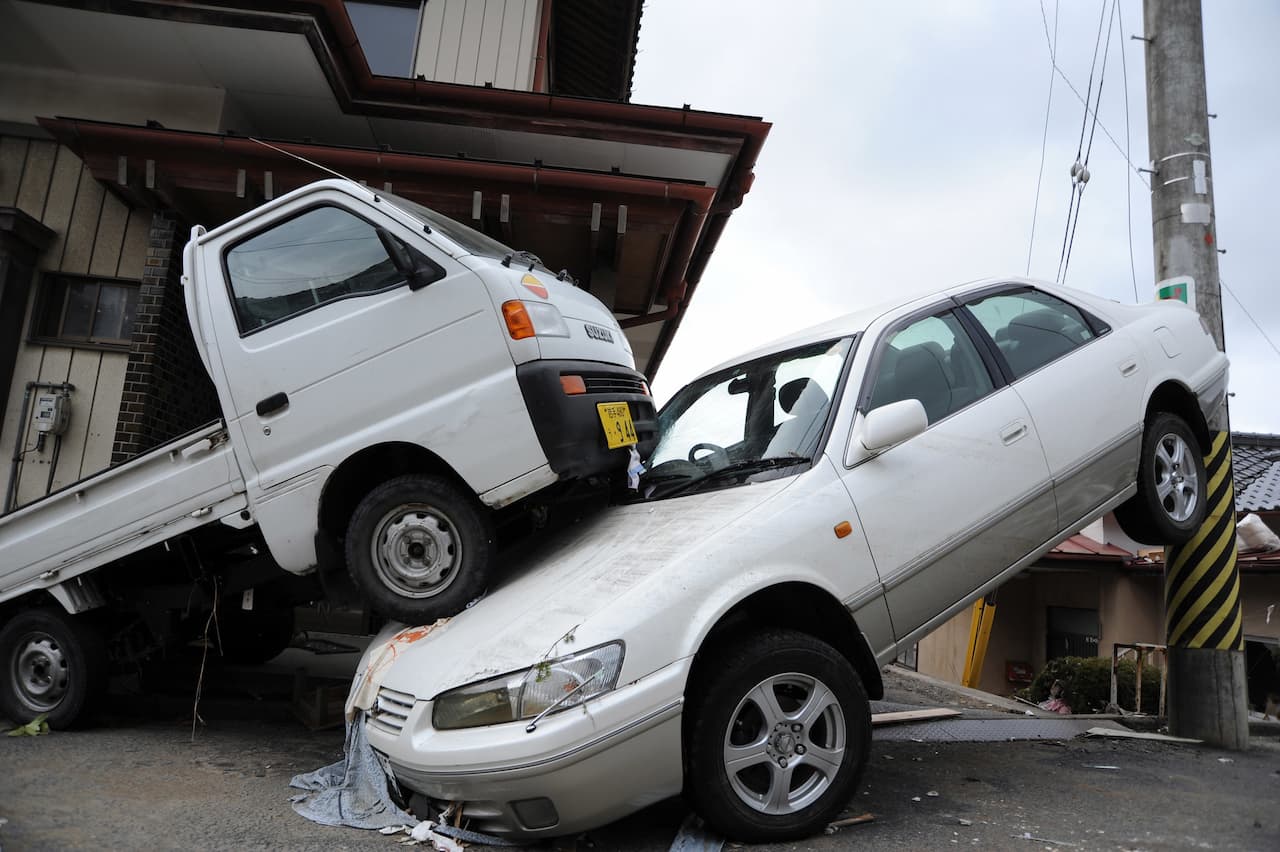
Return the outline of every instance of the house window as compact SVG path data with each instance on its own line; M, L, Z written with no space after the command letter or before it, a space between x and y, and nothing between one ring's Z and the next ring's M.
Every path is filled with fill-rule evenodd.
M60 344L126 347L130 344L135 322L139 288L137 282L131 281L64 275L47 275L45 281L42 301L33 326L33 339Z
M1091 609L1049 606L1047 613L1047 636L1046 659L1050 660L1065 656L1082 657L1098 657L1100 629L1098 611Z
M374 75L407 78L411 77L415 44L417 38L420 3L416 0L401 2L394 0L374 0L374 2L346 2L345 6L370 70Z

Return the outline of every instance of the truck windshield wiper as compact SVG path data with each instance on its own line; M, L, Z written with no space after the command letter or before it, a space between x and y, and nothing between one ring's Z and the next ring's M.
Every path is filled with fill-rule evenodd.
M543 262L537 255L525 250L517 250L505 256L502 262L503 266L510 267L514 261L523 264L528 262L530 271L536 266L542 266Z

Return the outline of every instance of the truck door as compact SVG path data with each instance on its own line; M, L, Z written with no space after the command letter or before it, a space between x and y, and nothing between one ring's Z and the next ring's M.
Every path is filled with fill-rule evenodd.
M360 448L385 440L409 440L430 445L427 422L443 431L467 429L457 395L492 376L509 374L516 399L513 368L483 283L466 268L364 202L328 188L272 210L251 230L237 229L208 243L203 254L204 278L214 291L225 281L225 297L211 291L208 298L224 381L219 391L238 445L247 451L245 475L250 495L256 502L288 489L290 478L341 461ZM379 225L421 254L434 273L422 289L411 290L378 236ZM479 441L501 426L474 428Z
M895 633L900 641L1023 557L1053 534L1057 516L1045 458L1032 421L1022 400L1001 380L989 353L981 352L949 302L900 319L878 337L859 396L859 411L846 461L845 482L854 501L884 588ZM872 456L858 440L860 417L880 406L906 399L920 400L929 419L926 431Z

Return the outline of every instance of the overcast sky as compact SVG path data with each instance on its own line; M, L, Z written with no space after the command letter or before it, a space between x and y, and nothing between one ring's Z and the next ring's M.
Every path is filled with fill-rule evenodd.
M642 18L632 101L760 116L774 124L756 168L756 183L727 227L654 385L661 401L699 372L760 343L860 307L981 277L1026 273L1030 245L1030 275L1053 280L1057 272L1084 106L1059 75L1054 80L1034 245L1031 236L1051 69L1041 5L1033 0L930 2L744 2L740 0L648 0ZM1272 156L1280 142L1280 3L1270 0L1205 2L1206 61L1215 201L1221 277L1276 344L1280 346L1280 300L1275 296L1280 213ZM1121 0L1112 30L1089 172L1065 283L1132 304L1153 298L1150 193L1125 161L1126 129L1131 163L1147 165L1143 52L1141 1ZM1280 357L1227 292L1223 293L1227 350L1232 359L1232 427L1238 431L1280 432ZM1088 84L1103 2L1062 1L1056 6L1058 65L1082 96ZM1056 0L1044 0L1051 34ZM1093 83L1096 92L1103 57L1100 50Z

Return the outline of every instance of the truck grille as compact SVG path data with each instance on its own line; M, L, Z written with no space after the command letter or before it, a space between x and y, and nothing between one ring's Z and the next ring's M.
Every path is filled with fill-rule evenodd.
M410 694L393 690L380 686L376 703L371 714L371 722L375 725L390 732L398 734L407 722L407 718L415 702L415 697Z
M639 394L645 393L642 380L620 376L604 375L594 376L584 375L583 379L587 393L616 393Z

